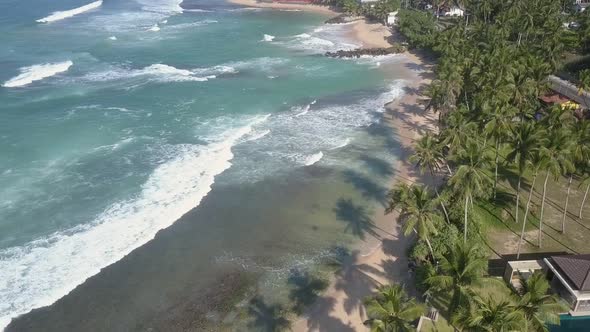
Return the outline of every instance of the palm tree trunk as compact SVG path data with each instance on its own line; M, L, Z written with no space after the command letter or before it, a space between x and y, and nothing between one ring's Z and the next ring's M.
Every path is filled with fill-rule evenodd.
M453 174L453 173L447 161L446 166L446 167L448 171L450 176L454 175Z
M569 200L569 198L573 174L570 174L569 178L567 191L566 198L562 220L562 226L561 233L565 233L565 223L567 212Z
M539 248L543 247L542 246L542 231L543 217L545 202L547 183L549 175L549 172L547 172L544 182L543 189L542 200L541 207L539 224L538 243Z
M465 208L464 225L464 243L468 242L467 241L467 228L468 204L468 199L469 195L466 195L465 200Z
M529 191L529 195L526 207L524 216L522 229L519 242L518 241L517 255L517 259L519 259L521 247L524 238L524 234L527 220L528 213L533 192L537 176L537 175L536 171L535 173L531 187Z
M493 198L496 199L497 183L498 175L498 171L499 153L498 151L499 147L499 139L496 139L496 144L495 149L496 147L495 158L495 174L494 181L493 194Z
M440 204L442 208L445 215L446 220L450 225L450 220L445 206L441 199L438 191L435 186L435 192L437 196L437 197L440 201Z
M516 198L516 203L515 218L515 222L518 223L519 219L518 220L519 208L520 191L521 185L521 173L519 173L517 189Z
M437 197L440 201L440 204L442 208L446 218L447 223L451 224L450 223L450 220L445 206L440 196L437 188L435 184L434 186L435 192L437 196ZM431 167L429 167L430 172L433 179L434 179L434 169Z
M431 244L427 236L425 236L424 239L428 246L432 257L434 263L435 259L434 252ZM419 237L419 235L416 229L417 228L413 228L413 232Z
M585 192L582 203L581 204L579 214L579 219L583 219L583 210L588 194L588 193L590 189L590 183L589 183Z

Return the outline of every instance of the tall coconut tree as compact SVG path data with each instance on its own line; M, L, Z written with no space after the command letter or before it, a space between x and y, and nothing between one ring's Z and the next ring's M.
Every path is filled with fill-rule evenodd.
M416 327L411 324L425 313L425 306L417 303L414 298L409 297L400 285L392 285L380 288L378 294L368 299L365 303L366 311L368 318L363 324L370 327L371 331L380 332L405 332L416 331Z
M529 161L530 167L533 173L533 179L530 188L527 202L523 219L523 223L520 238L518 243L517 252L517 259L519 259L521 250L521 246L524 239L525 230L527 222L527 218L531 201L537 178L540 170L544 167L547 162L547 156L543 150L539 150L532 155Z
M579 219L582 220L583 218L583 210L585 206L585 204L587 200L588 194L590 190L590 161L586 167L585 173L586 175L584 179L581 183L580 186L585 185L586 189L580 206L579 215Z
M568 311L567 306L554 294L549 293L550 286L545 276L542 272L538 271L527 278L521 277L520 281L521 287L515 290L516 295L516 309L522 311L528 323L528 331L545 332L549 331L548 325L559 325L560 319L559 314Z
M430 240L431 236L438 234L437 230L442 220L436 203L426 187L419 185L415 185L409 186L403 184L396 186L389 194L389 204L385 213L390 213L397 208L400 211L399 218L402 224L402 230L406 236L413 232L417 234L420 239L425 241L429 248L432 258L436 259Z
M524 172L532 155L537 152L542 145L543 139L544 141L543 133L536 124L535 122L524 121L517 124L511 131L511 139L509 143L510 149L506 159L516 164L518 171L518 180L516 192L515 217L515 221L518 222L519 206L521 183Z
M442 149L442 145L438 141L431 133L428 133L422 137L414 147L415 153L409 158L410 162L415 163L419 168L422 174L427 170L428 170L434 179L435 172L440 170L441 164L445 163ZM447 222L450 223L449 217L444 203L439 193L436 185L435 184L434 189L443 211Z
M504 142L510 132L512 123L511 119L513 115L509 112L507 106L502 108L499 108L489 113L487 117L487 121L484 128L484 131L488 137L494 141L495 152L494 163L494 174L493 197L496 198L496 193L498 176L499 156L500 145Z
M457 312L453 317L452 321L464 331L479 332L523 331L526 323L523 312L519 310L512 304L508 301L504 300L496 300L491 296L484 298L475 294L472 299L472 303L461 308Z
M475 287L483 285L486 280L484 274L487 268L487 258L485 254L477 244L473 243L465 243L457 241L453 244L448 244L448 249L439 262L439 270L437 274L427 278L426 282L431 291L448 292L452 293L449 308L449 313L453 312L461 305L467 303L471 293Z
M491 190L492 181L486 173L489 168L490 162L489 157L485 150L481 148L479 144L475 141L471 141L466 144L464 148L460 150L456 156L458 167L454 175L450 178L449 183L452 188L454 193L463 199L464 203L464 242L467 242L468 218L468 213L469 203L472 203L475 196L476 198L485 196Z
M550 174L556 182L566 171L575 168L569 157L571 146L573 142L570 138L569 132L563 128L556 128L546 132L547 142L543 148L543 153L546 157L546 160L544 164L544 170L546 173L543 186L540 215L539 220L538 245L541 249L542 245L542 231L544 214L544 210L546 202L547 184Z
M574 166L579 166L580 170L584 168L590 158L590 122L584 120L580 120L573 123L571 134L573 142L571 149L571 154L569 155ZM575 167L568 172L569 177L565 204L564 205L564 210L562 218L562 233L565 233L565 222L567 214L572 181Z

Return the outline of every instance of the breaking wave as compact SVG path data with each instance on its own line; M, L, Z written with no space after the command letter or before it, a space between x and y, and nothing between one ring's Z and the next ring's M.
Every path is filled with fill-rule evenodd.
M159 230L169 227L184 214L198 205L211 189L217 175L230 168L233 157L232 147L252 131L252 127L265 121L269 116L260 116L249 120L247 124L226 131L207 145L179 144L166 146L167 155L164 162L157 167L142 186L140 192L130 199L115 203L108 207L91 222L32 241L22 246L0 250L0 325L4 328L13 317L26 313L35 308L50 305L105 267L116 262L137 248L154 238Z
M57 11L46 17L36 20L36 22L43 23L48 23L57 21L65 19L85 12L90 10L95 9L101 6L103 1L99 0L83 6L73 9L65 11Z
M35 81L41 80L45 78L53 76L59 73L67 71L73 64L70 60L58 63L52 63L42 64L19 68L21 73L17 76L7 81L2 85L5 87L19 87L27 85Z

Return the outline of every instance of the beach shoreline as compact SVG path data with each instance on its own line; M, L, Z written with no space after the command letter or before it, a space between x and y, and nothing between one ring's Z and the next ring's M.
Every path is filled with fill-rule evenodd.
M412 275L409 271L407 253L413 242L413 236L404 237L396 220L397 214L385 215L385 207L379 206L372 217L377 230L376 240L380 243L365 254L356 249L342 264L341 268L330 281L329 286L311 307L293 323L293 331L364 331L369 329L362 323L367 319L362 302L380 286L394 283L405 284L410 293L416 293L411 284ZM387 104L383 120L390 129L400 146L397 152L397 160L392 167L395 173L388 181L388 188L392 188L396 183L404 182L409 184L419 182L431 185L436 180L428 176L422 176L408 160L413 153L413 143L427 132L437 130L435 114L424 112L423 90L430 83L432 76L431 64L419 54L406 51L394 67L396 77L401 76L405 82L403 95ZM392 46L390 42L401 40L401 36L395 31L380 23L373 23L366 20L358 20L348 24L350 28L347 36L365 48L384 48ZM247 6L277 9L298 9L305 11L336 15L338 13L327 7L299 4L260 3L255 0L228 0L233 3Z

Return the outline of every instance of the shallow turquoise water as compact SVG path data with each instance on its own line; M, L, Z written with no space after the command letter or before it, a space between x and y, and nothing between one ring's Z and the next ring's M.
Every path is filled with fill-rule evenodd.
M282 177L292 176L290 187L304 186L311 179L313 188L331 187L320 183L340 183L334 172L365 172L362 156L377 156L386 162L395 157L383 148L383 139L371 137L366 129L379 123L383 104L399 95L402 83L383 76L378 66L393 59L334 60L320 56L324 51L355 47L354 41L346 39L344 26L322 26L323 17L299 12L242 9L219 1L183 2L184 11L173 1L104 1L99 8L50 23L35 22L55 11L69 10L89 3L76 0L48 2L30 1L5 1L0 4L0 84L0 214L0 322L4 326L14 316L56 301L87 279L152 239L159 230L169 227L184 214L199 206L202 199L217 188L254 188L261 183L272 189ZM201 251L203 261L235 259L237 254L220 241ZM309 242L306 254L311 257L334 244L339 235L328 241L323 237L303 235ZM201 221L192 239L206 243L208 230L223 224L231 215L215 224ZM270 220L261 225L255 212L240 221L252 229L269 230ZM255 255L266 251L253 235L240 248ZM224 198L219 198L200 220L220 215ZM293 198L286 194L275 202L277 209L287 211ZM330 170L327 175L305 173L306 167ZM232 233L228 225L219 234ZM282 258L288 250L276 252Z

